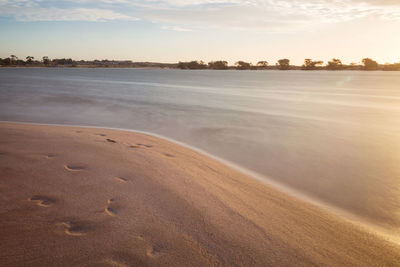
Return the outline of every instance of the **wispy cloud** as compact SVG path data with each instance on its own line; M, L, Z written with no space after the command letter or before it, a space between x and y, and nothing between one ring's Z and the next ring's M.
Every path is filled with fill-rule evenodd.
M0 0L0 16L12 17L17 20L28 21L70 21L79 20L88 21L135 20L140 19L165 25L175 25L161 27L166 30L185 31L192 28L207 28L211 27L235 29L279 31L288 29L292 30L309 28L323 24L347 21L368 17L373 17L387 20L400 21L400 1L395 0L266 0L130 0L13 0Z
M75 8L71 9L51 8L33 8L35 9L24 10L24 11L14 15L18 21L82 21L99 22L103 22L113 20L125 20L134 21L139 19L129 16L109 10L92 8Z
M52 5L52 1L38 0L0 0L0 16L5 16L12 17L18 21L82 21L101 22L113 20L126 20L133 21L138 20L138 18L112 10L114 9L99 8L95 6L91 7L71 6L61 8L56 5Z
M164 30L168 30L182 32L189 32L193 30L177 26L162 26L161 28Z

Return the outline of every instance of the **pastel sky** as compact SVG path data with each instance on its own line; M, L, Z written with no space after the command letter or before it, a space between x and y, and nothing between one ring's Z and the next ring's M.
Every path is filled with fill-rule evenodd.
M228 60L231 64L238 60L254 62L265 60L273 64L280 58L289 58L294 64L301 64L306 57L326 61L334 57L342 59L345 63L358 62L364 57L372 57L381 63L392 62L400 62L400 0L190 0L17 0L0 0L0 57L6 57L13 54L23 58L29 55L39 58L43 56L56 57L70 57L76 59L129 59L135 61L175 62L179 61L198 60L206 61L223 59Z

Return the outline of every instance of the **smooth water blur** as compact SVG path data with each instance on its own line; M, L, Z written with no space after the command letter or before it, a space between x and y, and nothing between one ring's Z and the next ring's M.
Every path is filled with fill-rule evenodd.
M250 169L315 198L363 217L374 223L391 228L400 227L400 72L367 72L243 71L194 71L139 69L32 69L0 69L0 120L25 121L45 123L76 124L142 130L166 136L191 145Z

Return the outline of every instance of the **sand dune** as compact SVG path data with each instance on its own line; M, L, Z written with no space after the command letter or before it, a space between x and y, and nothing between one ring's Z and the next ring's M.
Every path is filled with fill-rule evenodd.
M400 261L400 250L398 246L319 208L284 194L191 150L151 136L119 131L66 127L27 125L0 123L0 266L217 266L309 266L313 265L368 266L397 265Z

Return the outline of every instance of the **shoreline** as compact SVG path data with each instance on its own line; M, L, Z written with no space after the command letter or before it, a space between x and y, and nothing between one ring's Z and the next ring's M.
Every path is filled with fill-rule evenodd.
M42 126L69 127L87 129L110 130L145 135L163 140L174 144L193 151L213 160L237 172L261 183L291 197L315 206L335 216L339 217L343 220L361 227L366 231L379 236L388 241L400 246L400 237L397 232L394 232L393 229L389 229L375 224L362 217L352 213L346 210L332 205L320 199L309 196L300 191L280 183L267 176L261 174L222 158L196 147L162 135L150 132L132 129L98 126L65 124L43 123L10 121L0 121L0 124L12 124Z
M272 71L287 72L293 71L316 72L347 72L345 71L354 72L352 71L361 72L385 72L383 73L390 72L396 72L400 71L400 70L388 70L378 69L374 70L352 69L341 69L337 70L321 69L315 69L309 70L301 69L298 65L296 68L285 70L281 70L276 68L266 69L247 69L243 70L234 68L222 69L183 69L171 67L120 67L122 66L116 67L108 67L74 66L76 67L70 66L56 66L52 67L40 66L0 66L0 69L61 69L137 69L152 70L150 69L159 70L170 70L193 71L230 71L247 72L245 71L254 72Z
M368 231L320 208L288 195L191 149L151 135L100 128L40 125L0 122L0 135L3 141L0 147L0 165L1 169L0 192L4 194L0 209L3 215L0 220L0 230L5 242L0 245L3 263L22 263L30 259L33 265L40 265L49 260L60 263L68 259L77 264L100 259L103 265L136 263L147 265L160 265L173 262L185 265L218 264L227 265L234 262L241 264L329 264L354 265L393 263L400 259L399 247ZM62 245L66 249L51 251L53 244ZM27 255L19 255L29 248L33 250ZM99 243L103 247L89 247ZM15 259L9 255L18 255Z

